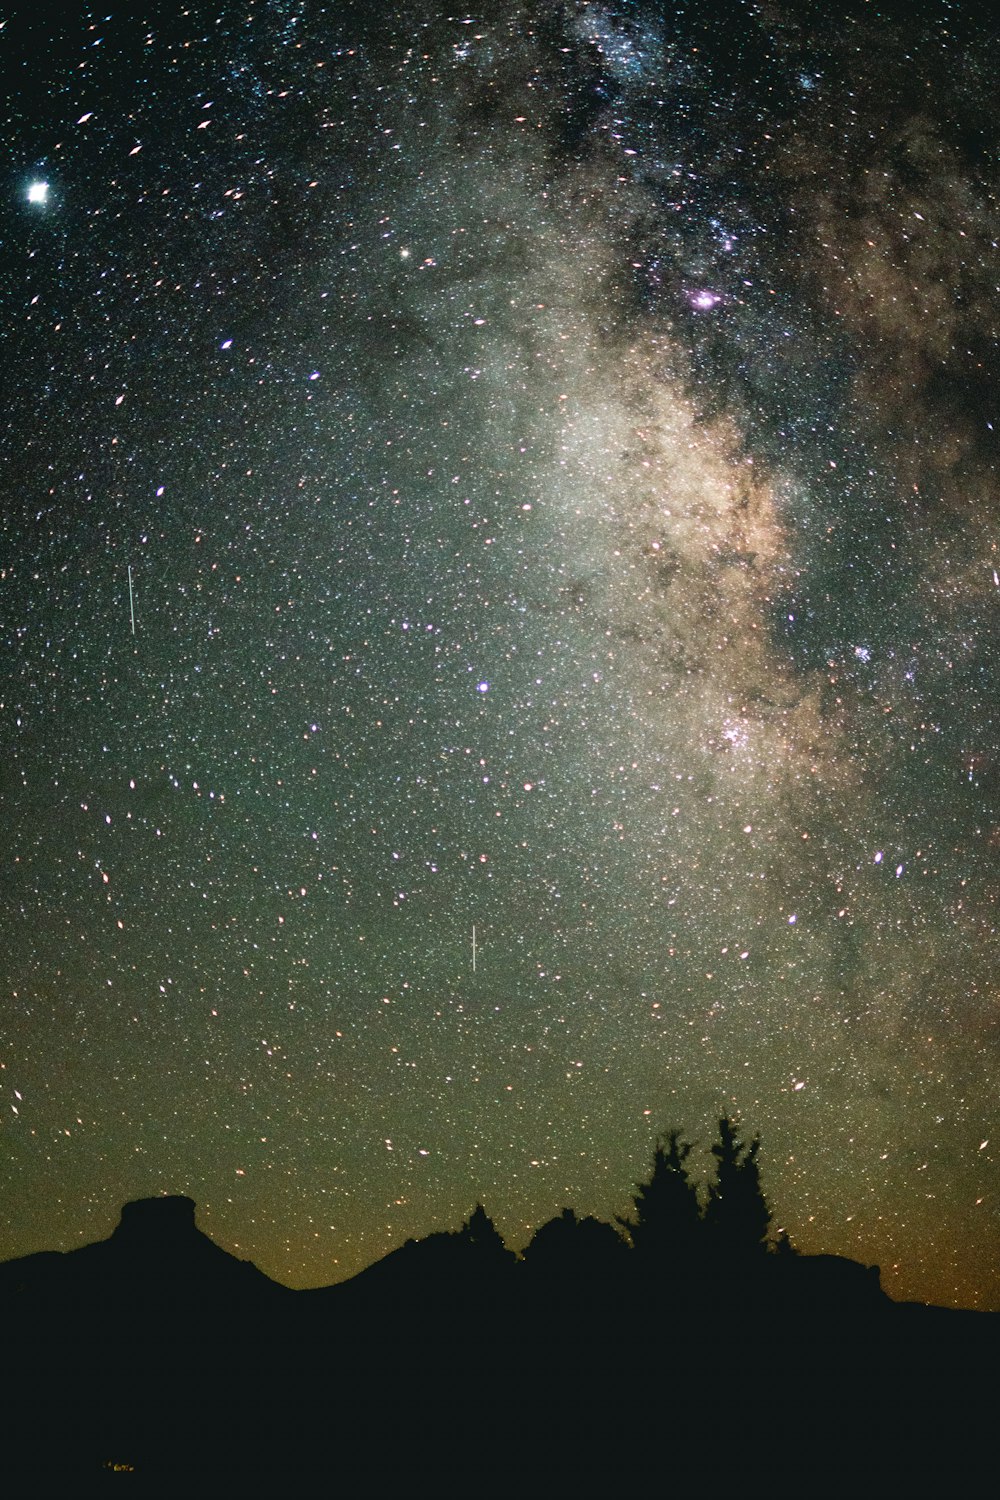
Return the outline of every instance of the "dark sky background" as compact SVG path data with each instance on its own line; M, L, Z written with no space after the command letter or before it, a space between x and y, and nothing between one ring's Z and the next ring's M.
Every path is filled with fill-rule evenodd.
M605 1217L623 1211L660 1130L683 1127L707 1176L714 1119L727 1110L761 1136L764 1189L796 1245L878 1262L892 1296L1000 1309L998 870L1000 866L1000 619L998 46L974 6L492 2L479 9L244 0L242 4L28 8L0 26L5 158L0 224L3 377L0 548L2 881L0 1256L73 1246L108 1234L125 1199L188 1192L211 1236L296 1287L342 1280L411 1236L456 1226L480 1198L513 1247L565 1204Z

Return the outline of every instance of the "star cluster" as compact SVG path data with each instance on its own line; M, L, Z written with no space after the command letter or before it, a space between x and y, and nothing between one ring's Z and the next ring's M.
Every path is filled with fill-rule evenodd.
M164 1190L191 1194L207 1231L289 1285L347 1277L406 1238L457 1224L480 1198L513 1246L565 1204L608 1217L625 1205L658 1131L676 1123L706 1142L721 1111L762 1133L765 1189L796 1245L878 1261L893 1296L1000 1307L994 1117L997 1056L998 628L996 36L946 3L819 16L807 5L489 4L478 11L262 3L79 12L41 45L30 17L0 27L10 155L0 260L8 349L0 558L5 924L1 1089L6 1193L0 1254L71 1245L108 1233L122 1200Z

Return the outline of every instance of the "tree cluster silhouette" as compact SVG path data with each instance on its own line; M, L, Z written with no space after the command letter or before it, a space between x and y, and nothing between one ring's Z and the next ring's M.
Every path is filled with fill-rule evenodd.
M781 1474L808 1475L811 1495L958 1493L955 1463L991 1418L997 1317L894 1305L880 1290L878 1270L835 1255L799 1255L784 1235L770 1239L771 1214L760 1183L760 1138L746 1139L726 1115L711 1148L711 1180L695 1182L690 1168L694 1146L675 1130L657 1140L650 1169L616 1226L567 1208L539 1228L520 1258L507 1248L482 1203L457 1228L409 1241L349 1281L309 1291L291 1292L215 1245L197 1226L190 1198L157 1198L126 1205L112 1238L64 1254L44 1253L0 1266L0 1312L10 1347L18 1351L0 1382L10 1437L0 1459L11 1493L102 1495L112 1486L166 1499L182 1493L357 1493L438 1497L467 1492L471 1474L478 1494L609 1494L627 1484L644 1492L772 1494ZM710 1420L728 1380L742 1377L772 1444L765 1463L746 1423L715 1423L710 1447L675 1440ZM947 1420L931 1438L921 1412L941 1369L966 1372L947 1392ZM49 1394L56 1371L87 1371L54 1409Z
M631 1248L630 1270L653 1272L661 1281L687 1287L709 1276L717 1276L724 1265L750 1267L777 1247L768 1240L772 1214L761 1186L759 1162L760 1137L744 1143L734 1120L725 1115L718 1121L718 1137L710 1149L715 1160L715 1178L703 1187L690 1176L689 1159L695 1146L674 1129L656 1141L649 1178L636 1185L632 1213L614 1218L625 1238L614 1228L591 1217L579 1220L571 1208L564 1209L561 1216L542 1225L524 1252L522 1261L535 1272L600 1272L625 1265L621 1252ZM786 1253L791 1247L786 1236L777 1242Z

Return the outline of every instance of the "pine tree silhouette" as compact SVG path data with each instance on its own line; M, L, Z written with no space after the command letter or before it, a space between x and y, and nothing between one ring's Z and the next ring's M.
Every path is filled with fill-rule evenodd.
M636 1252L648 1261L654 1261L664 1269L682 1270L695 1257L701 1228L701 1214L696 1185L690 1179L686 1163L693 1148L691 1143L681 1140L679 1131L673 1130L666 1138L657 1140L654 1152L652 1173L648 1181L637 1185L637 1191L633 1198L635 1213L633 1217L617 1217L617 1221L627 1232Z
M756 1136L748 1146L738 1138L736 1123L725 1115L719 1122L719 1139L710 1149L716 1160L716 1180L710 1184L704 1219L713 1253L726 1258L759 1255L767 1249L767 1236L772 1214L761 1188L757 1158L761 1139Z
M475 1209L458 1232L459 1235L481 1264L503 1265L514 1260L513 1252L508 1250L499 1232L481 1204L477 1203Z

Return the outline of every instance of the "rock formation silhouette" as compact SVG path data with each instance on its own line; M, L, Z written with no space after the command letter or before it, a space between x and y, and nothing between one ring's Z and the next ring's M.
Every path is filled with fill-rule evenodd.
M971 1462L991 1414L992 1370L1000 1317L893 1304L880 1289L878 1270L838 1257L766 1252L757 1238L750 1258L740 1240L724 1262L704 1207L692 1218L685 1150L675 1134L659 1144L649 1180L637 1192L629 1246L612 1226L567 1209L539 1229L520 1260L507 1249L481 1204L457 1231L411 1241L347 1283L294 1293L219 1247L198 1228L191 1198L160 1197L127 1204L110 1238L63 1254L47 1252L0 1265L0 1305L7 1356L0 1390L7 1427L1 1456L9 1494L100 1496L126 1484L135 1495L345 1493L411 1495L605 1494L617 1489L772 1496L782 1474L809 1496L978 1494ZM764 1225L756 1190L747 1194L746 1224ZM712 1251L699 1271L693 1247L701 1232ZM668 1225L681 1225L684 1254L671 1253ZM731 1161L757 1160L752 1148L732 1148Z

